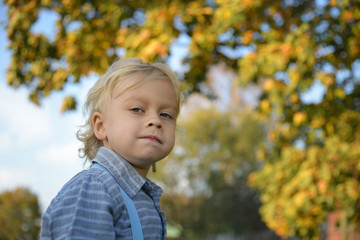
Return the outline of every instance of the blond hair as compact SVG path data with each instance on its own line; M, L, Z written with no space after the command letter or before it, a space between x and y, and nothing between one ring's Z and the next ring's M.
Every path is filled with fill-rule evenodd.
M92 121L92 117L95 112L102 112L104 109L109 99L113 98L113 89L121 82L121 87L120 94L121 94L128 90L132 89L145 82L157 79L166 79L170 80L174 87L176 93L177 105L177 111L179 112L182 97L179 80L175 74L167 65L160 63L151 63L143 62L137 58L127 58L129 59L116 60L98 80L89 91L83 109L83 114L87 119L85 123L76 134L78 139L83 142L83 146L79 150L80 157L84 157L89 161L95 158L96 155L99 148L103 146L103 142L95 137ZM141 77L134 78L133 75L143 74Z

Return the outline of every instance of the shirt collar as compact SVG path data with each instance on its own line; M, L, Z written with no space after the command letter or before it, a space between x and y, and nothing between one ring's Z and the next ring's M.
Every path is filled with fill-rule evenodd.
M133 198L146 182L149 180L142 177L131 165L131 164L124 159L119 155L113 151L105 147L101 147L98 151L96 157L93 161L99 163L108 169L115 179L129 196L131 198Z
M144 185L143 184L143 188L151 197L152 195L153 199L159 199L163 191L161 187L160 187L149 179L147 178L146 177L146 181Z

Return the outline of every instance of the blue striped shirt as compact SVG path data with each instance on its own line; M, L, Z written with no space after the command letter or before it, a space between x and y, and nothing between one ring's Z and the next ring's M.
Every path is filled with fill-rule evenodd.
M113 175L108 172L95 168L84 170L76 175L67 183L64 186L50 204L43 216L41 235L41 239L132 239L130 221L118 184L118 182L133 201L138 212L143 231L144 239L166 239L166 223L165 216L161 210L159 201L162 189L148 179L143 177L127 162L114 152L104 147L99 149L96 157L93 161L101 164L107 168Z

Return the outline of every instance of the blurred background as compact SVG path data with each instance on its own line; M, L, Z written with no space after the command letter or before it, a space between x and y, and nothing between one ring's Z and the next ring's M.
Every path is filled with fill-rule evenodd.
M164 189L161 205L168 219L168 239L316 239L347 240L360 238L360 3L356 0L317 0L313 1L291 0L272 1L246 0L144 1L110 0L106 1L2 0L0 6L0 239L38 239L42 214L60 189L71 177L89 166L77 156L80 144L74 135L83 121L81 108L88 90L96 80L117 57L139 57L145 61L155 61L167 63L181 79L185 99L178 122L177 141L171 156L158 163L158 171L148 176Z

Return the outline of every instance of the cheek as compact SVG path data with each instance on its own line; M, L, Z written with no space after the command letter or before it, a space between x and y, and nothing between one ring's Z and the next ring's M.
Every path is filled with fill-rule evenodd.
M169 142L172 147L174 146L175 142L175 128L173 128L169 133Z
M108 130L108 135L113 139L111 140L121 141L124 139L122 138L127 138L130 134L131 133L131 129L129 126L121 124L115 122L114 121L112 125Z

